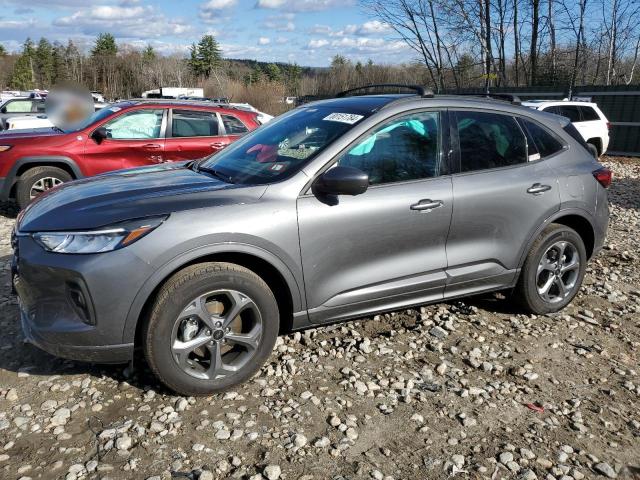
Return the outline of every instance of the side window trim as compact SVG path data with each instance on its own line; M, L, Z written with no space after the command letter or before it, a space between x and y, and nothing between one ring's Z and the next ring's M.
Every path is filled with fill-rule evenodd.
M385 118L372 127L346 146L334 156L321 168L314 175L301 190L300 196L305 196L312 195L311 190L313 183L325 172L334 166L340 157L356 146L372 132L384 124L395 119L416 114L432 112L440 112L441 126L439 133L440 139L440 150L438 154L441 163L444 158L444 150L443 146L446 144L451 145L449 138L449 132L445 133L444 126L444 117L448 123L449 113L447 107L432 107L430 108L420 108L404 112ZM380 184L376 185L370 185L369 189L376 188L380 188L411 183L429 181L450 176L453 172L451 171L452 165L448 161L449 171L447 174L426 178Z

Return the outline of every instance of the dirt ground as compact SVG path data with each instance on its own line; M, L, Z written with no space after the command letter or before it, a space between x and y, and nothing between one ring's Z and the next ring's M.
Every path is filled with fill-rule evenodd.
M591 262L582 290L574 302L561 313L545 316L522 315L503 295L490 295L386 314L370 319L282 336L268 363L254 379L231 393L205 398L179 398L160 388L145 367L95 366L54 358L25 343L19 326L17 302L10 289L10 234L16 210L7 203L0 210L0 479L54 478L151 479L185 478L207 480L215 478L288 479L435 479L444 478L531 479L640 478L640 165L640 159L605 158L615 177L610 191L611 223L605 249Z

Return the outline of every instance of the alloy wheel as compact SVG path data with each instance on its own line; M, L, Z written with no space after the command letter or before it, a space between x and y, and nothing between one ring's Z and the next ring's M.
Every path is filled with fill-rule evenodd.
M30 190L30 199L32 200L47 190L48 190L63 183L63 181L57 178L53 177L45 177L35 181Z
M577 287L577 281L579 277L580 265L580 260L578 249L569 241L564 240L556 242L549 247L542 256L537 269L536 284L538 293L543 300L550 303L557 303L562 301L571 295Z
M237 372L256 354L261 341L263 326L262 317L257 305L249 296L234 290L217 290L197 297L187 304L175 322L171 337L171 349L174 360L182 371L196 378L208 380L215 380Z

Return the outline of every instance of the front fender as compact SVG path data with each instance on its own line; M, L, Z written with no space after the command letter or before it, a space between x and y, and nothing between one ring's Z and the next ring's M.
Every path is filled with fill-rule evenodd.
M5 199L9 197L11 190L18 180L17 172L25 165L43 165L58 166L62 165L66 166L72 171L74 176L76 179L83 178L84 176L77 163L71 158L66 156L47 156L32 156L22 157L15 161L5 178L4 184L0 193L0 198Z
M240 253L255 256L267 262L277 269L285 280L291 293L293 312L298 312L306 308L303 302L303 298L299 283L292 271L278 256L263 248L250 244L226 242L206 245L195 248L176 256L159 268L143 285L134 299L128 313L123 332L123 338L128 342L133 341L140 316L147 301L158 286L180 268L197 260L211 255Z

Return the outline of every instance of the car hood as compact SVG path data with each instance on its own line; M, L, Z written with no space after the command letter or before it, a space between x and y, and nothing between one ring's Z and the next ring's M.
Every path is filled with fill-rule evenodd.
M39 128L31 128L0 131L0 141L15 140L28 140L35 137L52 136L59 136L67 134L54 127L43 127Z
M183 163L124 170L67 183L51 190L40 196L18 216L18 228L20 232L82 230L97 228L128 220L199 208L256 202L266 190L266 186L249 186L229 184L203 173L194 172Z

